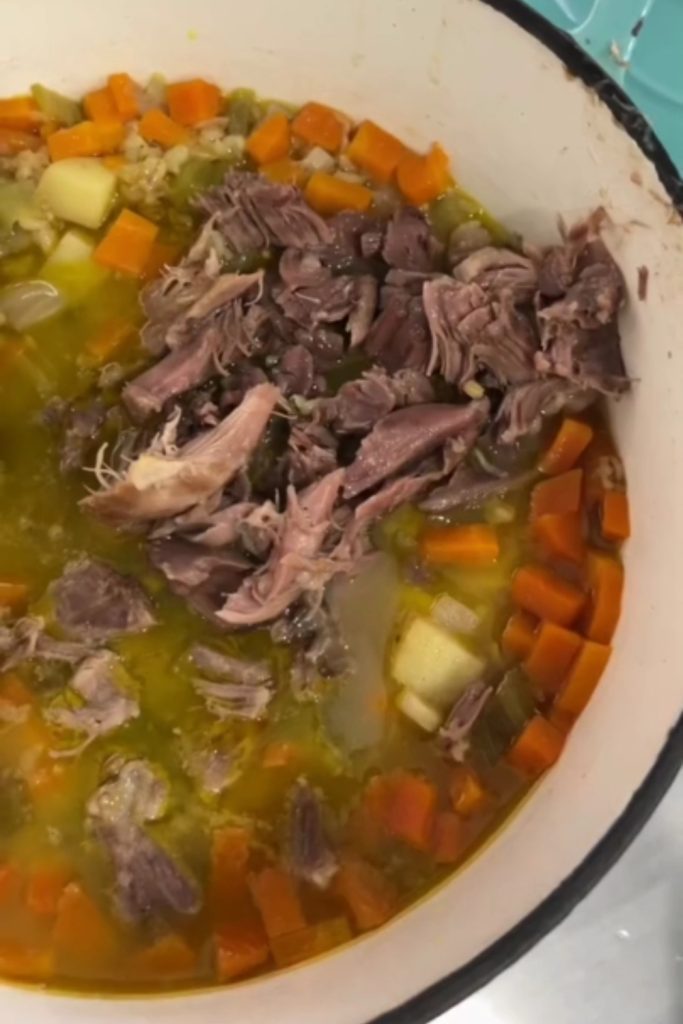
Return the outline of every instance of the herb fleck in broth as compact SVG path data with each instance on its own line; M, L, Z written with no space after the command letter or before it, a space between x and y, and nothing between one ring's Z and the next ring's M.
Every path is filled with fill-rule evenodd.
M338 112L312 102L296 110L197 80L142 89L123 74L77 102L44 88L0 103L0 358L4 382L0 419L0 606L0 975L65 988L129 991L221 984L304 961L385 923L461 865L556 759L609 659L624 580L618 550L630 532L625 480L598 397L627 389L617 324L624 282L600 238L600 215L575 228L562 245L529 253L454 183L441 146L419 156L370 121L356 126Z

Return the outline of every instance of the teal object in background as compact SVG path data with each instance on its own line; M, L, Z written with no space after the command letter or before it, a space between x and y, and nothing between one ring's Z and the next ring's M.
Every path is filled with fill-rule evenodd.
M649 121L679 169L683 172L683 0L526 0L527 4L566 32L604 68L606 72L620 84Z

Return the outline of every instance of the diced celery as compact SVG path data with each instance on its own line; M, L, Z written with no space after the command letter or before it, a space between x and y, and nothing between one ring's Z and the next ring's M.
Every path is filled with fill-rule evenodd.
M30 229L31 223L40 215L35 200L35 188L30 182L22 181L2 181L0 185L0 227L9 231L17 225Z
M116 186L116 175L95 158L72 158L58 161L48 166L41 177L36 194L37 198L59 218L92 229L99 228L106 218L113 204Z
M427 732L436 732L443 720L443 713L427 703L412 690L405 688L400 692L396 702L398 709L422 729Z
M447 708L467 686L481 675L484 669L484 662L474 654L455 636L425 617L415 616L407 625L395 648L392 664L392 675L397 682L411 690L427 703L439 708Z
M42 113L50 120L60 124L70 126L81 120L83 115L80 104L76 101L59 93L39 84L34 84L31 88L32 95Z
M66 231L44 264L41 273L42 277L58 286L70 305L77 304L104 281L108 274L107 270L92 259L95 244L93 238L81 231L71 229Z
M513 735L518 734L535 711L535 703L529 682L519 669L508 671L496 690L495 699L508 720Z
M415 612L420 614L429 615L435 599L433 594L418 587L409 584L401 585L400 594L400 601L402 606L411 612Z
M252 90L240 88L232 91L228 98L228 124L230 134L245 136L249 134L256 124L261 118L263 113L261 105L258 101L256 95Z
M412 505L406 504L398 508L383 520L379 529L380 536L385 545L400 553L406 553L412 551L416 547L419 534L424 524L424 515Z
M510 233L498 222L488 214L477 199L462 189L454 188L433 202L430 207L429 216L435 232L443 241L447 240L451 232L457 227L469 220L476 220L489 231L495 243L500 245L511 242Z
M183 209L188 207L196 195L220 183L232 161L204 159L199 157L190 157L182 166L171 187L171 199L176 208Z

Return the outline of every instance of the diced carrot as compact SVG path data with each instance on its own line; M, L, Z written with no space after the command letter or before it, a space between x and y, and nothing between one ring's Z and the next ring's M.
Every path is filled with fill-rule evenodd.
M270 945L276 965L281 968L293 965L320 955L352 939L352 933L347 920L342 916L311 925L297 932L290 933L271 939Z
M117 110L111 91L106 87L89 92L86 94L83 100L83 105L85 112L90 120L94 122L123 122Z
M583 476L583 471L579 469L574 469L562 474L554 476L542 481L534 487L531 497L530 508L530 517L533 521L544 515L560 515L568 513L577 513L581 507Z
M497 563L500 551L498 536L495 527L485 524L469 524L460 526L430 527L424 531L420 539L420 551L426 562L433 564L452 564L467 567L486 567Z
M128 962L129 970L134 977L163 981L191 977L197 968L197 954L182 937L176 934L169 934L159 939L151 945L133 954Z
M612 651L612 647L586 640L583 644L580 652L573 665L555 702L554 709L563 715L576 717L583 711L594 691L609 661Z
M47 143L50 156L53 161L67 158L78 157L100 156L115 152L120 146L123 140L125 131L123 125L116 121L84 121L71 127L58 130L49 136Z
M462 855L465 846L463 822L459 816L452 812L447 811L438 813L435 824L432 850L435 863L439 864L448 865L456 863Z
M252 897L260 913L267 935L271 938L301 929L306 925L302 907L294 881L285 871L274 867L268 867L250 877L249 882Z
M258 164L267 164L284 159L288 155L290 146L290 123L285 113L276 113L262 121L252 132L247 139L246 146L247 153Z
M454 772L450 788L451 803L456 813L465 818L471 817L484 811L491 806L491 796L477 775L470 769Z
M165 267L172 265L177 262L182 253L182 247L179 243L167 242L162 242L157 238L153 245L149 260L146 265L142 276L145 281L151 280L157 277Z
M44 917L48 918L56 916L60 900L66 886L72 880L73 872L63 865L52 865L34 871L28 874L26 893L26 904L28 911L38 917Z
M423 156L408 152L400 161L397 168L396 178L399 189L406 200L416 206L421 206L435 199L446 191L452 184L449 161L445 151L436 143L427 155Z
M532 616L522 611L512 613L501 635L501 647L504 653L509 657L522 660L529 654L534 642L538 620Z
M396 772L390 777L391 794L387 809L386 826L388 831L392 836L421 851L427 851L431 845L438 798L436 788L432 783L418 775L407 772Z
M582 518L579 512L568 512L561 514L554 514L542 515L533 522L533 536L539 544L544 554L552 558L557 558L579 564L583 563L586 552L586 544L583 532Z
M30 96L19 96L0 100L0 127L37 132L44 119L43 115L35 100Z
M539 467L542 472L552 475L563 473L573 468L594 437L593 429L587 424L571 418L565 418L551 444L539 461Z
M373 202L373 194L371 190L360 184L346 181L341 178L322 172L315 172L308 180L305 190L305 197L310 206L319 213L326 216L347 210L355 210L361 212L367 211Z
M34 703L34 695L20 676L13 672L4 673L0 679L0 700L15 707L29 706Z
M263 767L268 768L281 768L293 766L300 762L301 758L301 753L296 744L284 741L272 741L264 750L262 761Z
M114 73L108 77L108 86L118 115L125 123L137 117L140 112L140 107L137 86L128 73Z
M543 622L538 631L532 650L523 664L524 671L531 681L548 694L556 693L581 647L582 639L578 634L552 622Z
M544 567L533 565L526 565L519 568L513 578L511 591L513 600L517 606L539 617L569 627L577 618L585 604L585 596L578 588Z
M217 976L220 981L230 981L247 974L266 964L270 955L268 939L261 925L250 922L242 924L232 923L221 928L215 935L216 963Z
M135 338L137 334L137 327L129 321L121 319L114 319L106 323L85 345L84 353L87 362L99 365L107 363Z
M71 882L64 890L59 900L53 935L53 942L55 950L59 956L73 959L86 964L98 963L110 959L115 952L118 944L114 927L97 905L78 883Z
M602 499L601 530L606 540L618 542L628 539L630 535L630 513L628 497L623 491L606 491Z
M393 885L379 870L365 861L355 858L343 862L334 880L335 889L346 904L358 928L363 931L379 927L393 916L398 908L398 897Z
M43 144L43 140L41 136L19 129L0 126L0 156L14 155L25 150L38 150Z
M28 599L28 586L24 583L5 579L0 581L0 607L13 609L14 610L25 606Z
M602 644L610 644L620 616L624 579L623 566L613 557L593 550L588 556L587 565L587 573L590 592L590 597L585 629L586 638Z
M352 843L365 854L370 856L378 854L387 839L387 822L392 796L392 787L390 778L385 775L375 775L366 785L358 805L349 820Z
M5 862L0 865L0 908L5 908L11 903L18 898L22 884L22 878L17 868L12 864Z
M202 79L195 79L167 85L166 96L170 114L174 121L182 125L193 126L216 117L220 113L221 103L221 94L217 86Z
M312 146L316 146L334 154L339 152L343 143L345 124L335 111L329 107L315 102L308 102L299 112L294 119L291 126L292 134Z
M261 173L272 181L282 184L286 184L300 186L305 180L306 176L306 172L300 163L288 157L269 163L263 164L260 168Z
M54 956L52 951L44 948L28 947L16 943L2 942L0 946L0 974L7 977L36 981L44 981L52 977L54 973Z
M160 109L154 108L145 112L139 123L139 132L145 140L151 143L157 143L166 149L185 143L189 138L189 133L186 127L176 122Z
M94 259L102 265L134 276L142 276L152 254L153 246L159 230L157 225L129 209L123 209L105 236L94 251Z
M512 766L528 776L535 777L541 774L555 763L560 756L564 743L564 735L541 715L537 714L527 724L507 754L507 759Z
M385 184L391 180L402 157L408 152L405 146L400 140L368 119L359 126L346 152L347 156L358 166L380 183Z
M248 893L248 869L250 854L251 834L245 827L225 827L215 831L212 837L210 875L209 880L210 906L215 917L224 918L238 900L242 900Z

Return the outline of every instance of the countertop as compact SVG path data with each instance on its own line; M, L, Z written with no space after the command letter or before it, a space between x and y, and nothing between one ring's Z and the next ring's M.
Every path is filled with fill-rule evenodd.
M679 776L648 824L615 867L563 923L528 954L481 991L438 1019L438 1024L681 1024L683 1020L683 776Z

